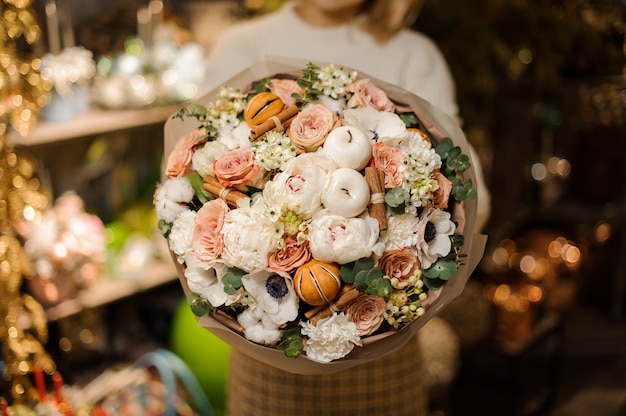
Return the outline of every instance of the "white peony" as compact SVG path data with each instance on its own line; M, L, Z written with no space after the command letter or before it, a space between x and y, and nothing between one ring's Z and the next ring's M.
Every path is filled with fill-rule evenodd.
M222 255L223 262L230 267L236 267L247 272L253 272L265 269L268 264L268 254L277 248L277 242L273 235L273 224L264 213L265 205L263 198L258 198L253 205L248 207L244 206L234 210L230 210L227 214L221 232L224 237L224 247Z
M294 289L292 280L288 274L279 274L275 271L267 269L248 274L242 277L242 283L245 290L253 296L259 309L263 311L265 321L269 320L277 327L288 322L296 319L298 315L298 309L299 299Z
M193 154L192 161L193 168L203 177L208 176L214 176L213 167L213 162L229 149L225 144L215 141L206 143L202 148L197 149Z
M417 249L417 256L420 261L423 268L427 270L438 258L447 256L451 250L451 242L449 236L454 234L456 227L453 221L450 220L450 213L439 209L429 208L424 210L421 216L417 231L418 240L416 245Z
M266 183L263 193L264 198L268 206L278 209L282 206L299 206L306 220L310 218L321 208L321 194L324 187L328 173L336 169L336 164L320 152L302 154L286 162L283 167L283 171L274 177L271 182Z
M314 215L309 228L310 249L315 259L325 262L335 262L343 264L370 256L377 242L379 230L378 221L368 216L363 217L347 218L341 216L330 214L328 210L323 209Z
M357 327L344 313L335 313L329 317L319 320L315 326L308 322L300 322L302 328L301 332L305 339L305 348L307 357L314 361L322 363L327 363L345 356L351 352L355 345L361 346L362 344Z
M193 232L195 225L196 212L192 210L186 210L178 215L174 221L172 227L169 237L169 247L177 256L178 261L182 264L185 260L185 255L193 252L192 244Z
M188 209L184 204L190 202L194 196L194 191L191 185L187 179L183 177L173 178L167 180L158 186L155 192L154 199L155 210L158 218L171 224L179 214Z

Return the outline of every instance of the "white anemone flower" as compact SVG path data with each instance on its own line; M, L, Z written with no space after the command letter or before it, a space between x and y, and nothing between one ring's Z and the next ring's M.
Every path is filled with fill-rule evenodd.
M419 222L417 231L418 241L416 245L417 249L417 256L420 261L423 268L427 270L438 258L447 256L451 250L451 242L449 236L455 233L456 225L450 219L450 213L439 209L429 208L424 210Z
M295 292L291 278L286 274L279 274L275 271L266 269L244 275L242 278L242 284L245 289L256 301L256 305L263 313L263 319L268 320L277 327L283 324L296 319L298 315L298 297Z
M240 293L233 295L228 295L224 290L224 286L221 281L221 277L225 273L227 269L223 264L215 263L211 265L198 261L195 255L185 256L186 264L185 275L189 289L193 292L205 299L214 307L219 307L223 305L229 305L235 302L240 297Z

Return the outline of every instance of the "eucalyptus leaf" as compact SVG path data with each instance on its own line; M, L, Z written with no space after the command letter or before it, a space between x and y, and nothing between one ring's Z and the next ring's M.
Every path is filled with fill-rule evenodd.
M445 283L445 281L437 278L433 279L424 276L423 278L424 286L430 290L436 290L442 287Z

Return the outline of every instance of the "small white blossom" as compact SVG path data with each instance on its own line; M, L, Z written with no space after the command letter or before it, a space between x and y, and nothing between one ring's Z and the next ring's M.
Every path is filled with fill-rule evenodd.
M269 131L262 140L255 142L254 147L256 160L260 167L267 171L271 171L280 169L286 161L296 157L296 147L290 140L288 136L280 132L274 131Z
M358 72L354 71L347 71L344 67L331 64L320 68L317 73L318 78L318 82L314 83L313 87L321 91L325 95L335 99L345 98L350 92L347 87L357 79Z

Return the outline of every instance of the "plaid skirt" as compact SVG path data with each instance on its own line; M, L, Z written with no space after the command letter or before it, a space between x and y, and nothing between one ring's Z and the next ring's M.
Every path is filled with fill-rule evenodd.
M428 399L427 388L421 376L423 365L417 339L413 339L398 351L376 360L334 374L314 375L302 375L289 373L257 361L234 349L232 350L227 395L227 416L323 416L373 415L422 416L428 414Z

